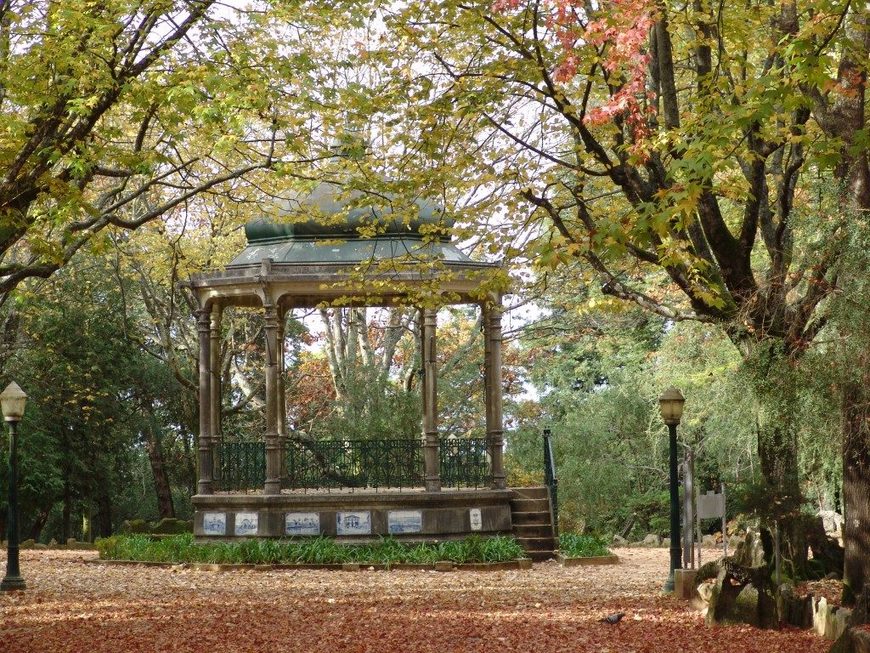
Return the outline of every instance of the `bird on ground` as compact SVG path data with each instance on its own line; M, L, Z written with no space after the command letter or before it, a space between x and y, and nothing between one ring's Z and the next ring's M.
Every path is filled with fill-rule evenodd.
M619 623L626 613L620 612L618 613L614 613L600 619L599 621L613 625Z

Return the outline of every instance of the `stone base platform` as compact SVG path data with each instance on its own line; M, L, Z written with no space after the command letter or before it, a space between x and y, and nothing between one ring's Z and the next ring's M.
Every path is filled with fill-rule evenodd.
M192 500L195 509L194 534L199 541L259 537L328 536L347 541L362 541L388 535L407 540L427 540L457 538L473 534L492 535L512 532L511 500L514 494L511 490L476 489L433 492L413 490L335 492L315 491L284 493L277 495L249 494L227 494L195 495Z

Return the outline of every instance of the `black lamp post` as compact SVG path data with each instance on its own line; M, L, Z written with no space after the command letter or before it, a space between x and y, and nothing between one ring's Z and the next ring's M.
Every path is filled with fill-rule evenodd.
M27 396L16 383L12 381L0 395L0 405L5 421L9 422L10 428L9 473L9 487L7 533L7 558L6 573L0 585L0 591L26 590L25 580L20 576L19 561L18 504L17 497L17 425L23 417Z
M670 569L668 578L664 586L664 592L673 592L675 587L674 580L675 570L682 568L681 555L680 532L679 497L677 473L677 446L676 431L681 419L685 400L679 390L675 388L669 388L663 392L659 399L661 415L669 430L669 460L670 482Z

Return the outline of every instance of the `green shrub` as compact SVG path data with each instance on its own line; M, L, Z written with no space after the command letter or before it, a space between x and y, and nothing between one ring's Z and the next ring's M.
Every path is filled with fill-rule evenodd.
M559 549L562 554L569 557L589 557L606 556L611 554L606 541L603 537L594 535L584 535L572 533L562 533L559 537Z
M472 536L462 540L414 544L401 542L391 537L382 538L376 542L361 544L342 544L331 538L321 536L316 538L297 540L254 539L235 542L209 542L198 544L190 533L156 539L144 535L117 535L100 541L97 545L101 558L178 563L183 562L196 562L220 564L292 564L296 563L329 564L352 562L367 564L384 564L407 563L430 564L442 559L458 563L475 562L498 562L512 560L524 556L523 549L513 537L501 536L487 538Z

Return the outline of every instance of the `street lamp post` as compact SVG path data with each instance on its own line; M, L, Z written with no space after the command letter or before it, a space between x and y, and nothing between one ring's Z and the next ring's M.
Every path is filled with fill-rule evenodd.
M12 381L0 395L0 405L5 421L9 422L10 430L9 471L8 477L9 481L8 515L7 524L7 558L6 573L0 585L0 591L26 590L25 580L20 576L19 561L18 504L17 497L17 425L23 417L27 396L16 383Z
M676 431L681 419L685 400L680 391L675 388L669 388L663 392L659 399L661 415L669 430L669 463L670 485L670 572L664 587L664 592L673 592L675 586L674 582L675 570L682 568L681 555L680 532L679 497L677 475L677 446Z

